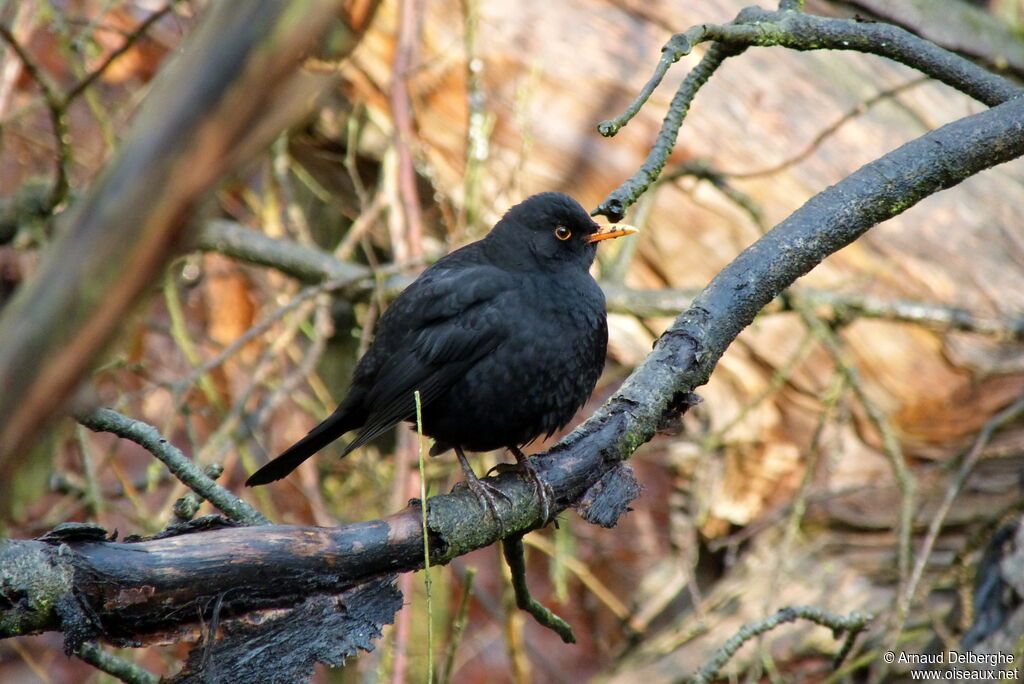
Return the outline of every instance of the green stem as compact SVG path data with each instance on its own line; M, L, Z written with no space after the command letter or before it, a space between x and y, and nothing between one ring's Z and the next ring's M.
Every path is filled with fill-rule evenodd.
M424 560L424 573L425 595L427 615L426 631L427 639L427 680L428 684L433 682L434 669L433 664L433 626L432 603L432 582L430 572L430 561L426 482L425 469L425 456L421 399L420 393L417 389L414 393L416 412L416 421L418 437L418 459L420 478L420 496L422 520Z
M511 572L513 587L517 606L529 613L536 619L538 623L556 632L565 643L575 643L576 640L571 627L566 621L531 597L526 581L525 554L522 535L514 535L503 540L503 553Z

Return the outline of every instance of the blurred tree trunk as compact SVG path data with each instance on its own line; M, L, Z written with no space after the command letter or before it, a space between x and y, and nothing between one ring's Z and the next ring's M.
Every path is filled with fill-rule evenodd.
M0 318L0 460L0 478L10 482L33 441L59 411L157 275L171 259L190 246L196 212L221 177L268 144L283 129L309 110L330 79L301 72L302 60L315 49L318 37L331 30L339 37L334 48L346 55L355 45L355 35L337 19L341 2L328 0L246 2L243 10L229 3L214 4L177 59L164 69L114 161L81 199L72 204L33 279L21 287Z

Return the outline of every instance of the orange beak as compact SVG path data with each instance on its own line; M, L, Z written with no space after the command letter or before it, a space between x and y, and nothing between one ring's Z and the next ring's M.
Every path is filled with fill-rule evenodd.
M597 242L603 240L621 237L639 232L636 227L626 224L611 224L586 238L588 242Z

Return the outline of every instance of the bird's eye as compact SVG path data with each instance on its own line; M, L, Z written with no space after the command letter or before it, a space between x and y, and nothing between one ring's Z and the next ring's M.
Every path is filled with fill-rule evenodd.
M567 240L571 237L572 233L570 229L562 225L560 225L555 228L554 234L558 239L563 241Z

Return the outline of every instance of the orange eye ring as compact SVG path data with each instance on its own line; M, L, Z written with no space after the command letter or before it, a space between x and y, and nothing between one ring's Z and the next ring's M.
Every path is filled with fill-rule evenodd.
M571 230L565 226L560 225L555 228L554 234L557 238L562 241L568 240L572 235Z

